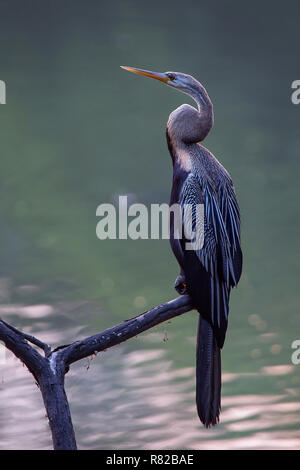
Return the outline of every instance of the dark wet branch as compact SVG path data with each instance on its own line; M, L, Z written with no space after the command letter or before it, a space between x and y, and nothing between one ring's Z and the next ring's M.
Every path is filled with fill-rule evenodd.
M18 335L26 340L42 349L44 352L46 357L50 356L51 351L51 347L47 344L41 341L33 336L20 331L16 328L6 322L2 319L0 317L0 325L1 323Z
M153 327L174 317L187 312L193 309L190 299L188 295L184 295L170 301L145 312L97 334L86 338L80 341L77 341L58 351L65 364L69 365L75 362L93 354L104 350L121 343Z
M64 387L64 377L70 365L77 361L121 343L159 324L194 309L188 294L179 297L101 332L66 346L61 346L51 351L50 346L30 335L24 333L0 319L0 338L6 346L10 350L26 365L35 378L42 394L52 434L54 449L76 449L76 441L68 402ZM29 342L44 350L45 357L29 344Z
M46 362L45 358L38 353L34 348L29 345L26 339L27 334L24 334L15 328L0 319L0 339L10 351L24 363L37 380L39 372Z

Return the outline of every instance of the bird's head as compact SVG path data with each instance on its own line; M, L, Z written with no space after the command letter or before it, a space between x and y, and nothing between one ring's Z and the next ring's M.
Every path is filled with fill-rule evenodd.
M195 89L195 88L199 88L199 82L191 76L183 73L168 71L170 72L159 73L141 69L131 67L127 66L122 66L120 67L130 72L158 80L166 84L171 87L190 95L192 95Z

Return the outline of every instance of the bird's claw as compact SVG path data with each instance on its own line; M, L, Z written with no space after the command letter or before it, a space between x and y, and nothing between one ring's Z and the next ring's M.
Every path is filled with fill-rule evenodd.
M186 285L185 278L182 274L179 274L176 279L174 285L175 290L181 295L183 295L187 294L187 289Z

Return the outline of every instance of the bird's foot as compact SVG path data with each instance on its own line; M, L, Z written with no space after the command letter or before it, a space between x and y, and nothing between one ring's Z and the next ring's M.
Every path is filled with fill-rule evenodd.
M174 285L175 290L181 295L183 295L187 294L187 290L185 278L183 274L179 274L176 279Z

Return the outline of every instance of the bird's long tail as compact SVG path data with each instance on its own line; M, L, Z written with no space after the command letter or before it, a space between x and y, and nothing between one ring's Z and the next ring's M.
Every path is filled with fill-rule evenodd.
M201 421L206 427L217 424L219 420L219 416L221 408L221 353L215 338L212 327L204 318L199 316L198 332L197 341L196 364L196 401L198 414Z

